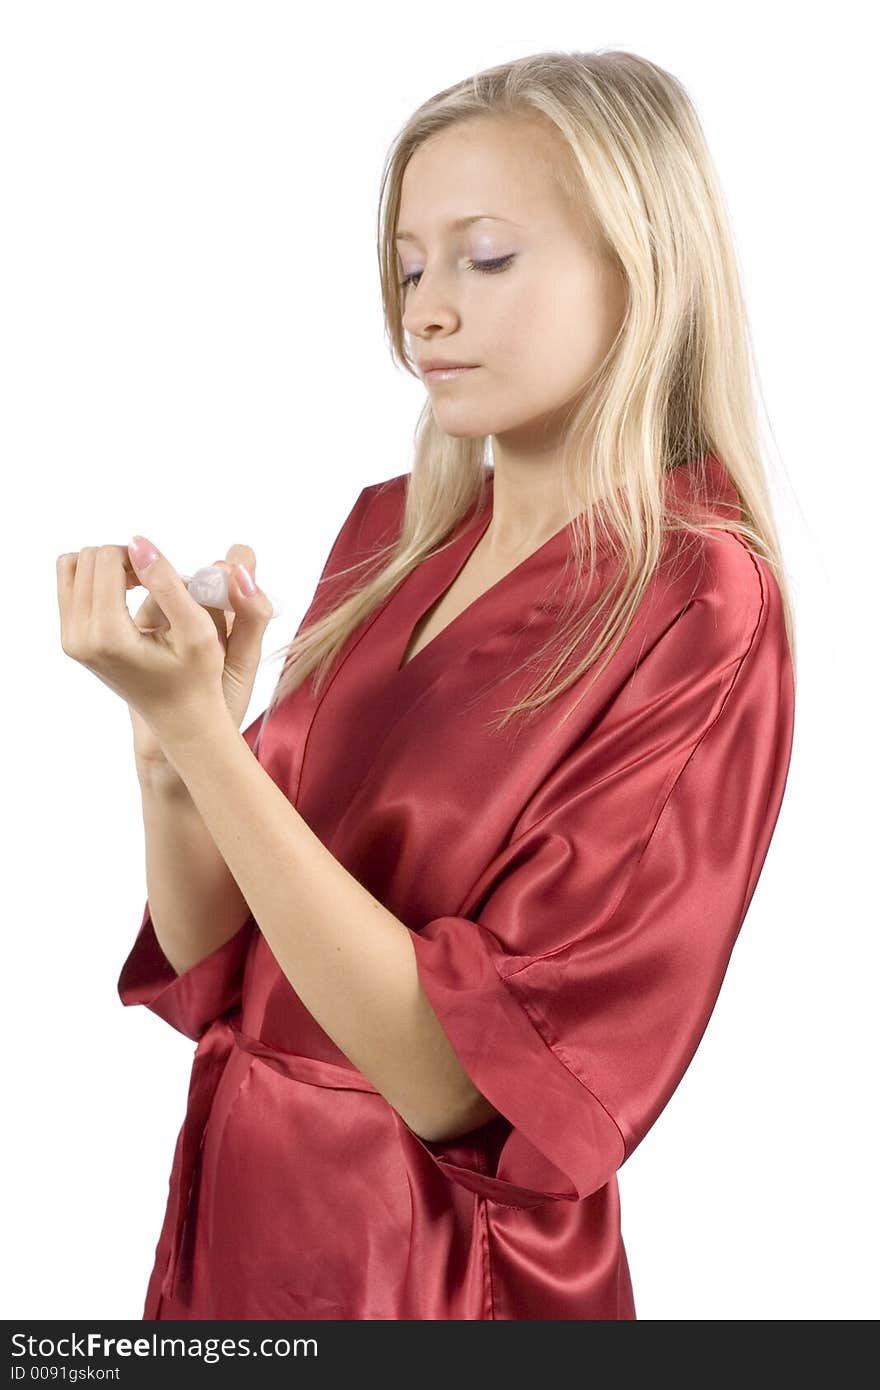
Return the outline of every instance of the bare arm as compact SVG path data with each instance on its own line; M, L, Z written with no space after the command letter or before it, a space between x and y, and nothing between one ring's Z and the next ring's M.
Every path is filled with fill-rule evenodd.
M176 775L139 768L145 840L147 895L154 931L163 953L179 975L224 944L239 930L251 913L186 787Z
M315 1020L421 1138L442 1142L466 1132L499 1113L478 1091L463 1068L421 984L410 929L360 884L323 844L230 723L224 706L198 720L198 727L167 736L166 750L242 891L261 932L285 976Z

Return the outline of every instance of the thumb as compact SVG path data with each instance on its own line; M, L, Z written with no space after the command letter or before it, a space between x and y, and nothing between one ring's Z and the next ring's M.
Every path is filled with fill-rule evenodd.
M255 576L256 566L256 554L250 546L240 543L235 543L228 548L224 564L226 568L231 568L240 563L245 565L249 570L251 574Z
M227 562L230 567L228 582L228 596L235 615L227 638L225 670L243 683L254 678L260 661L263 637L273 613L273 605L267 595L257 586L255 581L253 552L249 547L236 545L227 550ZM253 583L255 592L249 593L248 577ZM238 565L244 565L247 574L241 574Z
M170 624L184 631L191 631L194 625L194 611L198 610L180 576L168 560L150 540L136 533L127 546L131 563L139 582L148 592Z

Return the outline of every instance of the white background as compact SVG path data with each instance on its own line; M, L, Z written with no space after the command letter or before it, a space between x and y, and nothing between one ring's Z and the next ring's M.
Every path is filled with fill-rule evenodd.
M143 1008L122 1009L116 982L141 920L145 891L141 806L126 705L60 648L55 556L145 533L186 573L243 540L257 551L259 581L287 607L267 631L266 653L289 639L306 608L333 538L362 486L408 470L422 385L393 366L383 337L375 243L379 174L389 143L413 109L434 92L482 66L544 49L630 48L676 73L693 97L722 180L740 259L764 401L768 471L798 616L800 670L794 753L778 829L714 1013L692 1066L658 1122L620 1173L624 1234L640 1320L876 1318L876 1051L869 1021L876 1013L876 582L867 560L877 509L876 76L864 5L742 4L723 12L692 3L467 3L305 7L288 3L28 3L0 9L0 288L5 914L4 1069L5 1091L3 1316L29 1319L140 1318L186 1097L193 1044ZM265 708L281 663L263 663L247 722Z

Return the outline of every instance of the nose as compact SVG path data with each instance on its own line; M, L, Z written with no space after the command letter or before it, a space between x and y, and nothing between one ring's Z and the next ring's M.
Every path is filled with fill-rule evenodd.
M422 336L428 331L446 332L454 330L459 323L459 314L454 304L435 276L428 280L423 273L418 286L411 286L407 292L402 321L404 330L411 335Z

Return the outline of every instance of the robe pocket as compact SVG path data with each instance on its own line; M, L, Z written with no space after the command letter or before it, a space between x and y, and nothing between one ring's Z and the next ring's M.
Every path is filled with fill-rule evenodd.
M393 1124L391 1107L360 1073L319 1060L286 1053L249 1036L233 1025L236 1045L254 1058L224 1118L217 1150L210 1219L211 1265L222 1271L223 1287L238 1289L259 1288L258 1305L274 1309L272 1316L303 1317L303 1308L323 1308L328 1318L347 1316L338 1309L358 1307L366 1318L395 1318L408 1265L412 1217L409 1182Z

